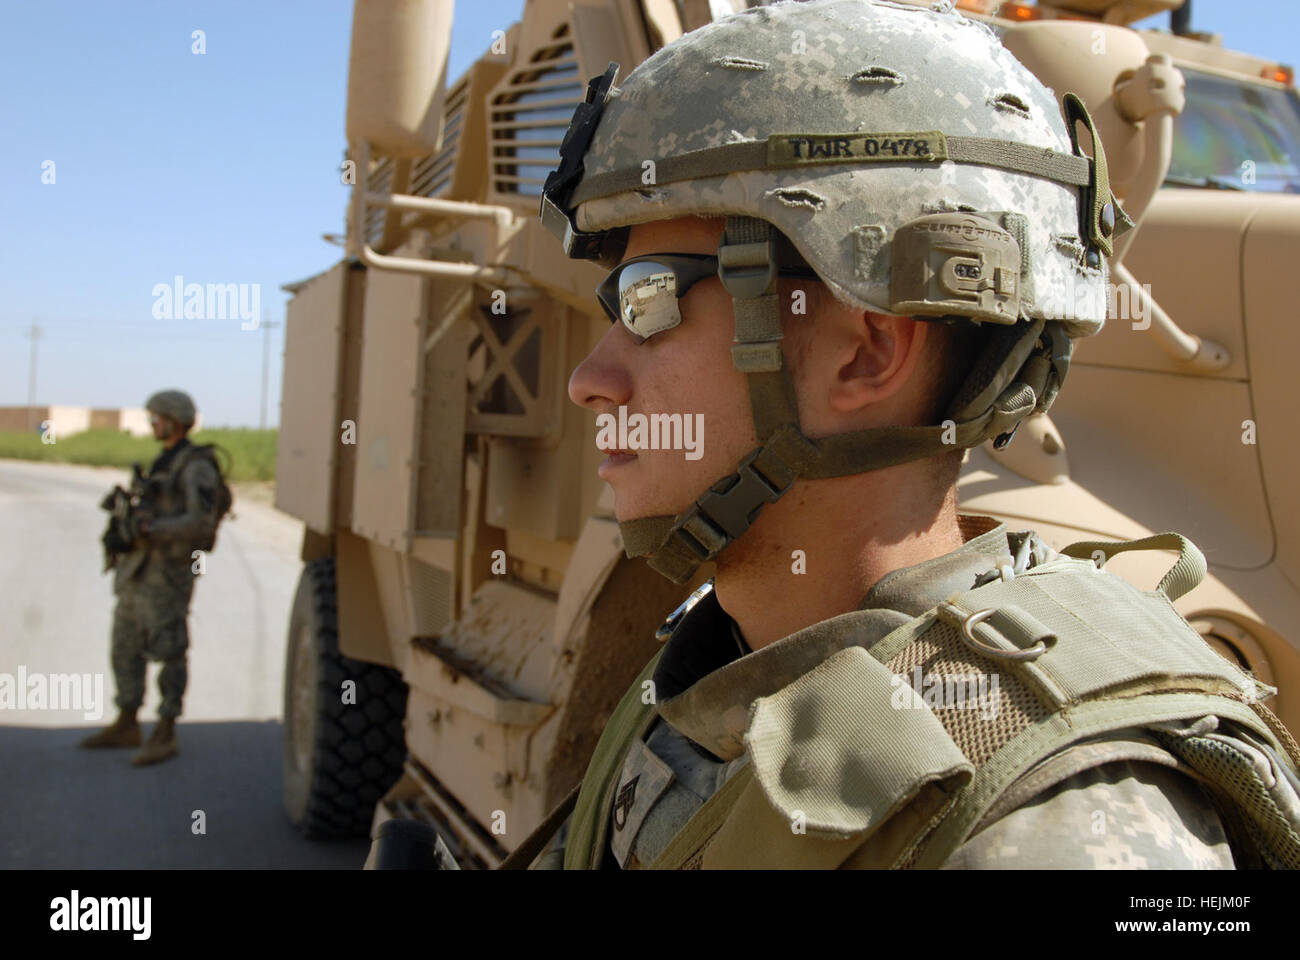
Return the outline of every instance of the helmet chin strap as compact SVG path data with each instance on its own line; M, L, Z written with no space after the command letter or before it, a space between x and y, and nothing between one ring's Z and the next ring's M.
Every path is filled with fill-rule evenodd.
M746 455L733 473L715 482L688 510L676 516L654 516L619 522L627 556L646 558L651 567L675 583L686 583L703 563L713 560L752 525L762 507L783 497L798 476L815 479L863 473L976 445L991 435L1003 446L1021 419L1034 411L1042 398L1054 396L1068 364L1070 341L1055 323L1047 329L1041 318L1024 325L994 327L974 370L995 371L980 381L969 380L960 392L948 426L872 428L813 440L801 433L794 383L783 359L774 228L763 219L729 215L719 250L719 276L734 301L735 335L732 350L734 368L747 375L754 425L760 446Z

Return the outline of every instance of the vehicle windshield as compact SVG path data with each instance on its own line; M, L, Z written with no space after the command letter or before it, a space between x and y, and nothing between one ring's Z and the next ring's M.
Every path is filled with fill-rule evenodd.
M1294 89L1270 88L1182 67L1186 82L1186 108L1175 120L1173 154L1166 185L1272 192L1300 193L1300 101Z

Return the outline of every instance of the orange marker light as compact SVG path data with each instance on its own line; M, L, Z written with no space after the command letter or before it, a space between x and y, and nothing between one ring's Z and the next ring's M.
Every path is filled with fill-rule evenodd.
M1265 68L1262 72L1263 77L1278 83L1289 85L1293 84L1294 80L1294 70L1291 66L1279 65L1277 67Z
M999 11L1000 15L1005 18L1021 21L1035 20L1041 18L1041 13L1037 7L1017 2L1009 2L1003 4Z

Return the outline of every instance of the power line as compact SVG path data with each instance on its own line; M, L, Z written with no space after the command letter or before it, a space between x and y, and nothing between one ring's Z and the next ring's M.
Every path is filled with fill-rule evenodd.
M262 376L260 414L260 429L266 429L266 411L268 388L268 375L270 351L270 331L272 327L280 326L279 324L263 317L262 324L264 331L263 344Z
M64 328L91 329L106 332L116 332L129 328L153 332L178 331L178 335L190 335L173 321L91 320L45 320L44 325L46 329L60 330ZM212 321L204 320L186 321L194 331L202 331L198 335L223 335L227 333L249 332L236 317L225 321ZM25 322L8 326L0 323L0 332L26 332L29 328ZM235 324L238 320L241 326L219 327L203 330L201 325L219 322Z
M105 347L120 347L133 350L139 350L142 344L137 340L106 340L92 336L67 335L42 329L41 340L53 343L88 344ZM232 343L236 338L232 335L217 335L155 334L148 337L150 341L170 341L220 343ZM27 340L30 335L27 331L0 331L0 336L17 336ZM250 343L255 342L253 338L247 338Z
M154 324L134 322L53 322L45 321L43 325L48 329L73 332L93 331L111 333L127 330L134 331L163 333L168 331L184 333L217 334L247 332L251 329L243 326L213 327L203 327L196 325L186 328L168 324ZM27 331L30 325L24 324L0 327L0 331Z
M47 321L42 322L42 339L64 342L102 342L96 333L114 336L125 333L134 336L147 334L150 339L166 339L214 342L220 341L229 342L236 335L243 335L250 332L242 326L223 329L193 327L188 330L167 324L125 321ZM30 337L30 326L0 325L0 336L11 336Z
M36 376L37 366L37 345L41 335L41 331L37 321L34 317L29 334L31 342L29 368L27 429L30 433L34 429Z

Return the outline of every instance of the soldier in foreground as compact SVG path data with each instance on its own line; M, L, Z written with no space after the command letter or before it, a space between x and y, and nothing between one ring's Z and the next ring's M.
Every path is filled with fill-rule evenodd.
M955 486L964 447L1008 442L1023 417L1048 410L1067 374L1073 339L1097 333L1104 320L1106 259L1125 220L1109 190L1103 151L1082 102L1067 95L1064 108L980 25L947 11L840 0L747 10L689 34L649 58L615 90L613 69L590 85L547 184L541 213L571 254L615 267L598 292L613 325L569 381L572 400L601 414L705 414L711 440L699 460L621 440L603 465L628 552L680 584L711 560L717 572L664 626L667 641L611 715L580 787L505 863L546 868L1300 867L1300 808L1295 741L1257 699L1271 692L1213 653L1170 605L1204 576L1204 557L1177 533L1129 543L1078 543L1058 553L1034 534L957 512ZM1180 557L1155 591L1144 593L1098 567L1126 549L1178 549Z
M113 724L80 742L83 748L140 747L142 736L136 714L144 699L147 658L164 663L157 680L162 697L158 724L131 762L137 765L155 764L178 753L175 728L187 682L188 610L194 587L194 551L210 549L221 513L224 484L210 447L192 445L187 436L197 417L194 403L186 393L169 389L152 395L146 405L155 437L164 447L145 475L137 474L137 485L128 498L134 502L115 515L104 538L110 566L115 569L114 592L118 598L112 626L111 659L116 683L119 714Z

